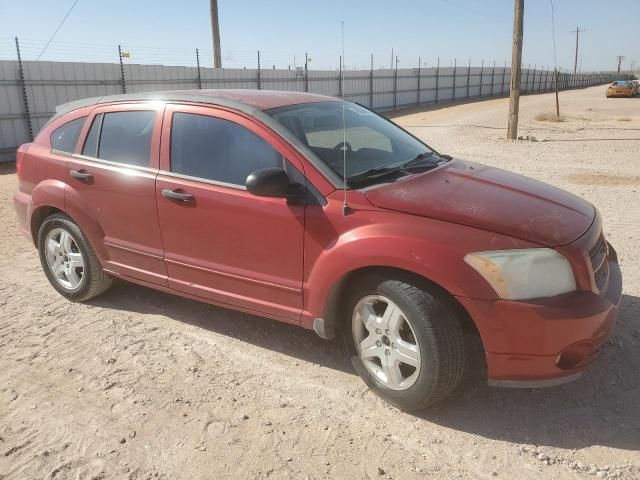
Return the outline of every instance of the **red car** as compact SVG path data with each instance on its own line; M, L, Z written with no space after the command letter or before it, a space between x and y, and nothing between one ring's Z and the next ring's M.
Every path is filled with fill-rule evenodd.
M72 301L85 301L106 291L113 276L156 289L314 329L319 336L330 340L341 332L348 339L357 373L385 400L405 410L418 410L447 396L461 381L465 359L464 328L481 335L491 386L534 387L555 385L576 379L612 332L621 298L621 275L615 251L603 236L600 215L590 203L551 186L515 174L442 155L385 118L355 103L304 93L239 90L201 90L133 94L88 99L63 105L32 143L21 146L16 157L20 191L14 198L20 227L38 249L43 269L54 289Z

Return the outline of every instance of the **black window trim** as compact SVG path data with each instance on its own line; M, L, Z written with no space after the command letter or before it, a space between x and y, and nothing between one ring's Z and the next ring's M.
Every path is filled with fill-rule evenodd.
M96 148L95 154L99 156L99 152L101 137L102 127L104 119L104 112L99 112L94 115L93 119L85 136L83 144L82 143L81 155L92 158L96 158L99 159L99 157L93 157L88 155L84 155L83 152L90 133L93 127L93 123L99 118L99 124L97 133Z

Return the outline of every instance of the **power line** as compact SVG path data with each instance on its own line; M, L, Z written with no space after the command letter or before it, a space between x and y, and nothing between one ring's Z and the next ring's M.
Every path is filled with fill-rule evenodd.
M74 2L64 17L61 21L52 35L47 42L43 49L38 56L36 60L39 60L46 50L49 45L60 29L79 1L80 0L75 0Z

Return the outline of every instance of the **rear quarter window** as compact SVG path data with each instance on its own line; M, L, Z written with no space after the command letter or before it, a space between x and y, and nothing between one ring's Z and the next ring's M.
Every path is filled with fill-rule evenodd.
M82 117L64 124L53 131L50 137L51 144L51 148L60 152L73 153L86 118L87 117Z

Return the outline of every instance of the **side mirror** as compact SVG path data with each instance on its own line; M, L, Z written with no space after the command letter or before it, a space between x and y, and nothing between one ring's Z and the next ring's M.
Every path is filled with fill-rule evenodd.
M286 172L281 168L267 168L254 171L247 178L245 184L247 191L257 196L272 197L289 198L293 192L292 184Z

